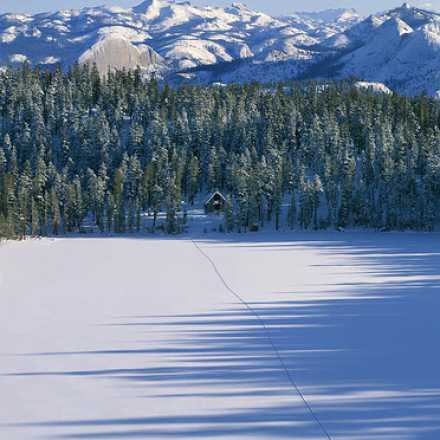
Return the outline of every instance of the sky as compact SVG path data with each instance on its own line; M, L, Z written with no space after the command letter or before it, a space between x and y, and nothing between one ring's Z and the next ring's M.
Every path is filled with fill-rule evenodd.
M321 10L331 8L354 8L364 15L381 11L395 7L400 5L404 1L394 0L294 0L272 0L268 2L267 0L241 0L241 2L256 10L262 11L274 15L278 15L291 13L295 11L304 11ZM123 6L126 7L133 6L142 2L142 0L0 0L0 12L28 12L33 13L47 11L52 11L69 8L79 8L89 6L97 6L102 4ZM430 9L440 10L440 0L415 0L409 3L412 5ZM198 5L208 4L211 5L230 5L235 0L192 0L191 3Z

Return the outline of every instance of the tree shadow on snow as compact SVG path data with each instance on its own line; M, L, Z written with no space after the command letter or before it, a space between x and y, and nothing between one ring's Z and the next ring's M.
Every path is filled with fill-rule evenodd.
M348 293L341 299L270 301L250 304L264 322L293 378L333 439L415 439L438 440L440 436L440 353L438 341L440 334L440 235L406 234L400 245L399 234L321 234L273 235L273 242L266 237L228 236L227 242L206 236L202 244L208 249L223 246L261 252L269 251L290 252L300 246L319 248L320 252L353 256L352 266L381 278L382 282L364 284L348 283L329 286L330 290ZM145 329L145 335L151 329L171 330L180 337L160 348L150 348L147 339L143 348L125 350L106 348L96 351L48 353L34 354L41 356L144 356L161 354L167 357L168 367L115 369L29 372L17 376L81 376L136 386L141 399L149 396L149 384L160 384L157 399L204 398L222 398L231 400L230 412L214 414L204 413L188 415L64 421L53 420L24 424L23 428L56 428L57 438L192 438L225 437L319 439L324 437L288 379L270 345L266 333L254 315L237 302L229 308L198 315L176 315L164 317L132 316L109 325ZM257 406L246 411L233 408L237 398L253 398L256 402L264 396L279 397L281 403L265 408Z

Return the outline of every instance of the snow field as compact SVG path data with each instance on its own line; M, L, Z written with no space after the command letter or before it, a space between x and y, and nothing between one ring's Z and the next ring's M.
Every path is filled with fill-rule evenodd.
M183 439L204 438L321 439L326 438L286 376L259 321L226 289L211 266L187 236L176 239L128 238L72 238L9 243L0 247L0 407L0 438L23 440L38 438L110 438ZM439 234L309 233L281 234L266 233L251 235L198 235L196 242L216 266L227 283L260 316L297 385L333 439L439 439L440 430L440 396L438 339L440 324L437 316L440 300L440 238Z

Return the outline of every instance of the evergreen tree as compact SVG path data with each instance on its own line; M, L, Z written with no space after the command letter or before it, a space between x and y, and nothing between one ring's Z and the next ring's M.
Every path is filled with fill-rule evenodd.
M284 227L309 229L347 227L432 230L440 227L440 164L440 103L427 97L403 98L396 95L377 95L353 89L351 82L326 82L324 87L308 82L280 84L273 88L257 84L216 87L162 87L155 81L143 81L139 71L112 72L101 78L95 67L75 66L65 74L59 69L43 73L24 66L20 69L0 73L0 237L19 237L81 231L85 219L100 231L140 231L143 212L152 216L153 231L159 226L171 233L181 230L180 205L183 200L191 207L217 189L226 195L224 226L227 231L256 229L268 222L277 229Z

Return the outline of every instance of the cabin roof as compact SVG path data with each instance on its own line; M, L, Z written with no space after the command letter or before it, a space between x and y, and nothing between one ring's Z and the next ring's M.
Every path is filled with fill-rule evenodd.
M209 204L213 199L217 195L221 197L223 201L226 201L226 197L220 192L218 191L214 191L208 198L205 202L205 206Z

